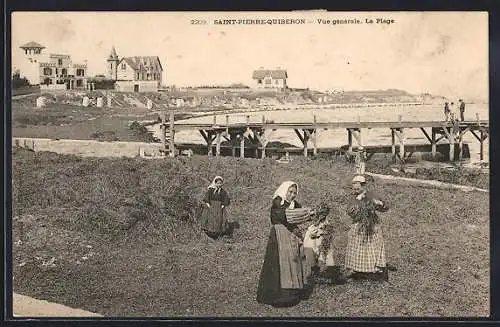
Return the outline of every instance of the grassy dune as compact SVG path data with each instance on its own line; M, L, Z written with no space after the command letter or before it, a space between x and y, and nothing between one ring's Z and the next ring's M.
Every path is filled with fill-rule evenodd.
M283 180L292 179L300 184L299 199L306 205L313 205L328 199L332 206L331 218L336 224L336 262L342 264L349 222L344 205L353 168L342 162L297 159L287 165L273 161L231 158L184 157L161 160L87 158L13 149L13 246L14 292L110 316L230 316L249 317L268 316L305 317L402 316L485 316L489 314L489 198L487 194L437 190L376 180L373 188L391 203L391 210L381 215L388 259L399 270L391 274L389 283L357 282L340 286L317 285L310 299L292 308L278 309L258 304L255 300L257 285L269 230L269 207L272 193ZM197 221L197 206L209 182L217 174L223 175L231 198L230 219L239 223L232 243L210 240L200 231Z

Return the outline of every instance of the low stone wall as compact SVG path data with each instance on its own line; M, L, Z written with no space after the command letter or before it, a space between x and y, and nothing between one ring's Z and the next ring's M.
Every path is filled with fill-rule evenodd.
M71 154L90 157L134 157L138 156L149 157L159 157L162 145L158 143L132 142L103 142L92 140L78 140L60 139L60 140L36 138L16 138L11 141L13 146L17 145L23 147L36 151L47 151L65 154Z

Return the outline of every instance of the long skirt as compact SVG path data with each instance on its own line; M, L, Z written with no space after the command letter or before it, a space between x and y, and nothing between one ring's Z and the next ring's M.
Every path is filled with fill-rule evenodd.
M200 219L201 226L202 230L206 232L210 237L216 237L224 233L227 229L227 222L226 211L224 207L223 209L221 201L211 201L209 208L204 204L202 211Z
M257 294L257 301L260 303L276 306L294 305L307 296L311 286L312 267L308 262L306 253L298 237L292 233L284 226L280 224L272 225L269 237L263 265L260 276Z
M370 235L367 240L363 233L358 233L359 227L357 223L352 225L348 233L348 237L345 261L345 269L351 269L356 272L365 272L370 273L377 272L377 267L382 268L386 267L386 261L384 241L380 227L377 224L374 229L374 234Z

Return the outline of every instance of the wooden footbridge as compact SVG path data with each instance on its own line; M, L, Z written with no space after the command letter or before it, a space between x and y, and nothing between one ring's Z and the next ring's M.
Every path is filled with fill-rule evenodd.
M362 149L367 152L368 158L375 153L391 152L394 158L403 161L414 152L429 152L429 147L433 156L435 155L438 147L444 146L449 147L449 161L462 160L463 136L469 132L480 142L480 160L484 159L484 141L489 137L489 120L479 120L478 114L475 121L403 121L400 115L396 121L361 122L358 117L358 121L346 122L342 121L318 122L315 115L312 122L304 122L296 123L267 121L263 115L261 122L250 122L250 116L246 116L246 122L230 122L227 114L224 122L217 122L217 116L213 115L213 122L209 123L192 122L188 120L175 122L175 113L172 110L167 124L166 113L162 114L162 142L164 146L164 151L172 156L176 155L175 133L184 130L198 130L206 142L208 155L220 156L221 147L230 147L234 157L239 149L239 156L245 158L245 149L254 149L256 157L266 158L266 147L272 139L274 132L278 130L293 129L303 145L301 149L296 147L295 150L302 151L306 158L310 152L313 156L320 152L329 152L338 151L340 148L317 148L318 130L339 129L345 129L347 133L347 146L341 147L341 151L350 153L355 149ZM386 128L391 130L391 145L364 146L362 129L371 129L373 128ZM405 130L419 128L425 137L429 141L429 145L418 145L406 144ZM436 144L442 140L446 140L447 144ZM454 155L456 147L458 151L458 156ZM312 149L308 146L312 142ZM266 130L271 132L265 135Z

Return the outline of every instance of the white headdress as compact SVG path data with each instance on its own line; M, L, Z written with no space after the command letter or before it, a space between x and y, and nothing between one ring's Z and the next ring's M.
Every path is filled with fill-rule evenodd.
M214 178L212 182L208 187L209 189L212 188L217 189L216 181L219 180L224 181L223 177L219 176L218 176L214 177Z
M281 199L281 204L283 204L286 199L286 195L288 191L288 190L291 186L295 186L297 190L297 195L298 193L298 184L292 181L284 181L278 188L274 193L273 198L273 199L279 196L282 200ZM294 208L295 201L291 201L293 202L290 205L290 209Z

